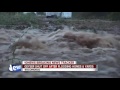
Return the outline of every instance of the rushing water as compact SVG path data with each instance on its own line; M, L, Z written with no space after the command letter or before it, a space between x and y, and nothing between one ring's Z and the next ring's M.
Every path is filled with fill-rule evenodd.
M5 77L16 78L14 77L22 78L26 77L37 78L35 77L44 78L55 78L78 78L76 77L85 78L119 78L120 76L120 50L119 50L116 48L98 47L90 49L85 47L81 47L81 46L74 42L67 42L67 41L63 39L63 35L70 30L67 28L63 29L65 30L60 30L52 32L45 32L38 29L34 29L28 30L28 32L24 35L26 36L30 36L35 39L33 40L34 42L34 44L40 44L39 41L45 42L43 43L44 47L43 48L35 49L27 49L25 48L17 49L15 53L16 54L15 57L20 59L20 61L30 60L35 60L35 61L39 60L43 61L46 60L50 61L51 60L72 60L76 61L80 64L94 64L98 65L98 71L94 72L15 72L17 73L10 72L8 71L9 65L13 62L10 60L7 59L13 56L12 55L12 54L8 52L8 48L12 42L19 40L18 39L26 30L21 31L17 30L9 30L1 29L0 32L0 77ZM14 60L14 63L18 63L19 61L18 59ZM35 42L34 40L38 39Z

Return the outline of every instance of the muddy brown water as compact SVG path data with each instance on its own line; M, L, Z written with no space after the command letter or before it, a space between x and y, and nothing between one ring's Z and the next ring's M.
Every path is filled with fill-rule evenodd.
M24 35L27 35L38 38L40 40L44 41L46 45L46 48L40 49L35 50L22 48L23 49L17 49L15 53L16 54L15 57L19 59L15 59L13 63L18 63L21 61L29 60L34 61L38 61L63 60L72 60L76 61L80 64L94 64L98 65L98 71L94 72L11 72L8 70L9 66L12 62L11 60L8 60L8 58L12 58L12 54L8 52L8 48L12 42L17 41L20 36L26 31L26 29L21 31L22 30L14 30L0 29L0 77L3 78L119 78L120 76L120 50L119 50L115 48L101 48L99 47L91 49L81 47L75 43L69 43L63 40L62 41L62 36L63 36L65 32L69 31L67 28L63 30L59 30L55 32L43 32L39 29L31 29ZM70 47L71 45L71 49Z

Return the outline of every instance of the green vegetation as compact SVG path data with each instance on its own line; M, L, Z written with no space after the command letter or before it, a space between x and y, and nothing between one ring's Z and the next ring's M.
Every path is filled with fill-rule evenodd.
M22 12L0 12L0 25L31 25L35 26L40 25L38 26L43 25L44 22L41 22L42 18L43 17L37 16L33 13L28 14L24 15ZM111 20L120 20L120 12L73 12L73 17L76 21L76 18L80 20L89 19L96 19ZM60 19L60 18L56 20L53 20L56 22L50 21L53 22L55 24L66 23L68 22L64 19ZM43 14L43 12L38 12L41 14Z
M0 12L0 25L28 25L32 23L33 24L34 24L38 23L38 19L34 14L30 14L24 15L21 13L19 13L15 12L17 13L11 12L12 13L6 12Z
M117 21L115 20L119 21L120 19L120 12L73 12L73 16L76 18L83 19L97 19L110 20L114 20Z

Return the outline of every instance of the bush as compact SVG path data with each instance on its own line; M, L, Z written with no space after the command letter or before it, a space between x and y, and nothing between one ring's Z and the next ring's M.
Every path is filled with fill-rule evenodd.
M38 19L37 18L34 14L30 14L24 15L21 13L12 13L14 12L10 13L4 12L6 13L2 12L0 14L0 25L21 25L22 24L27 25L32 23L32 24L36 23Z
M107 20L105 19L114 20L120 20L120 12L74 12L73 15L75 18L84 19L102 19Z
M120 20L120 12L111 12L108 16L109 19L111 20L115 20L116 21Z

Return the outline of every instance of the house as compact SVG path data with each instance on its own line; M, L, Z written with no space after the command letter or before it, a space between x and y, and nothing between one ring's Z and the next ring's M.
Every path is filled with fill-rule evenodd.
M72 18L72 12L44 12L45 16L48 18L55 18L59 17L64 18ZM32 12L23 12L23 14L25 14L32 13ZM38 15L38 12L33 12L34 13L37 15Z
M32 13L32 12L23 12L23 14L25 14ZM37 15L37 12L33 12L34 13Z
M61 17L62 18L72 18L72 12L62 12Z
M51 17L55 17L68 18L72 18L72 12L45 12L46 17L49 17L47 18Z
M55 17L60 17L60 13L62 12L45 12L45 15L47 18L52 17L52 18Z

